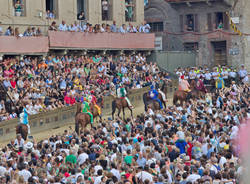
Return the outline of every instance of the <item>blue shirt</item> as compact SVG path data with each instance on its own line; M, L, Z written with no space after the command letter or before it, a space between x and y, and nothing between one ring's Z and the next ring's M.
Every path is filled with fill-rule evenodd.
M146 164L146 160L147 161L143 156L140 160L140 158L136 159L138 160L136 161L139 167L143 167L144 168Z
M180 154L186 153L185 152L185 146L188 144L184 141L179 141L175 143L177 148L179 148L180 152Z
M157 90L153 89L154 90L150 90L149 93L150 97L153 99L158 98L158 94ZM152 95L153 95L153 96L152 97Z

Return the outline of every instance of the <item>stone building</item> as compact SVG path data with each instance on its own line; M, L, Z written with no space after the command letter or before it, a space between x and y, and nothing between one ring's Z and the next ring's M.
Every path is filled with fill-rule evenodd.
M230 23L231 17L242 32L249 30L250 22L247 16L250 12L247 9L247 3L250 4L247 0L243 3L237 5L237 1L225 0L151 0L145 8L145 19L151 25L152 29L156 34L156 38L162 41L162 50L173 51L192 51L197 53L196 65L205 65L212 66L220 64L221 65L226 65L239 66L239 64L244 64L248 65L250 56L250 54L246 54L249 50L246 40L250 40L245 37L247 36L240 36L232 30Z
M20 4L17 3L18 0L0 0L0 20L5 30L8 25L15 27L19 27L21 32L29 26L35 26L40 28L45 31L52 21L56 21L58 25L62 20L66 20L66 24L70 24L77 20L77 15L82 11L85 13L86 21L94 25L99 24L106 23L111 25L113 20L116 20L117 25L126 24L130 22L135 25L139 25L144 19L144 0L19 0ZM47 13L49 12L50 17L54 17L51 19L46 19ZM107 1L107 4L103 3L103 1Z

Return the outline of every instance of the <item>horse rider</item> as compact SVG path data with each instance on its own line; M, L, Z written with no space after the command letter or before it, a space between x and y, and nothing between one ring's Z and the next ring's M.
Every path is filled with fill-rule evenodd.
M26 125L28 128L28 134L30 134L30 127L29 123L28 116L29 115L26 108L25 109L25 105L23 108L22 106L20 110L22 111L19 116L19 123L22 124Z
M125 98L125 99L127 102L129 107L133 109L134 108L131 103L129 99L128 99L126 95L127 95L126 89L125 88L123 84L121 83L118 89L117 90L117 94L118 98Z
M149 91L149 95L151 99L157 101L159 103L160 107L160 109L163 109L162 103L160 99L158 97L159 93L158 92L154 87L155 86L151 85L151 90Z
M99 115L101 115L101 109L97 104L97 99L95 95L95 92L92 90L90 91L91 95L90 94L91 100L90 101L93 105L94 103L94 106L97 110Z
M164 92L160 90L162 89L161 88L159 86L158 91L161 95L164 102L167 102L166 96Z
M179 82L179 88L178 86L179 90L179 91L183 91L187 93L187 99L189 99L191 97L190 94L191 96L190 92L191 92L189 83L188 82L184 77L184 74L183 76L182 74L181 79Z
M201 91L205 93L207 92L207 91L204 84L202 80L203 79L203 75L202 77L201 75L197 82L197 87L196 85L197 90Z
M91 124L93 124L93 116L91 112L90 113L90 108L89 103L87 98L85 97L83 102L82 105L82 112L88 114L90 116L91 120Z

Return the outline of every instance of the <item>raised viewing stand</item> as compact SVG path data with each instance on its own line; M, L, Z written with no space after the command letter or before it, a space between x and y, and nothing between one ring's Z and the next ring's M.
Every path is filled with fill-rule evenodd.
M108 50L154 50L155 34L135 33L128 33L124 34L120 33L89 33L73 32L69 32L49 31L48 36L34 37L26 37L4 36L0 36L0 54L32 54L47 53L51 49L72 49Z

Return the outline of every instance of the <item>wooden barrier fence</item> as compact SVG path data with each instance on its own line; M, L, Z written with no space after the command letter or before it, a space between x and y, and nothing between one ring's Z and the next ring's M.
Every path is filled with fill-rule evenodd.
M29 123L31 127L31 133L33 134L44 131L59 127L61 127L73 122L76 110L76 105L73 106L60 108L52 111L40 113L35 115L31 115L29 118ZM18 119L13 119L8 121L0 122L0 135L1 137L0 142L9 141L7 140L14 139L16 135L15 128L18 123ZM142 88L140 89L132 90L130 94L129 93L129 98L134 106L137 107L143 105L143 99L142 97L145 92L149 90L149 88ZM109 96L104 98L104 102L103 115L106 116L111 116L111 114L112 102L114 97ZM167 96L171 95L173 91L173 87L169 87Z

